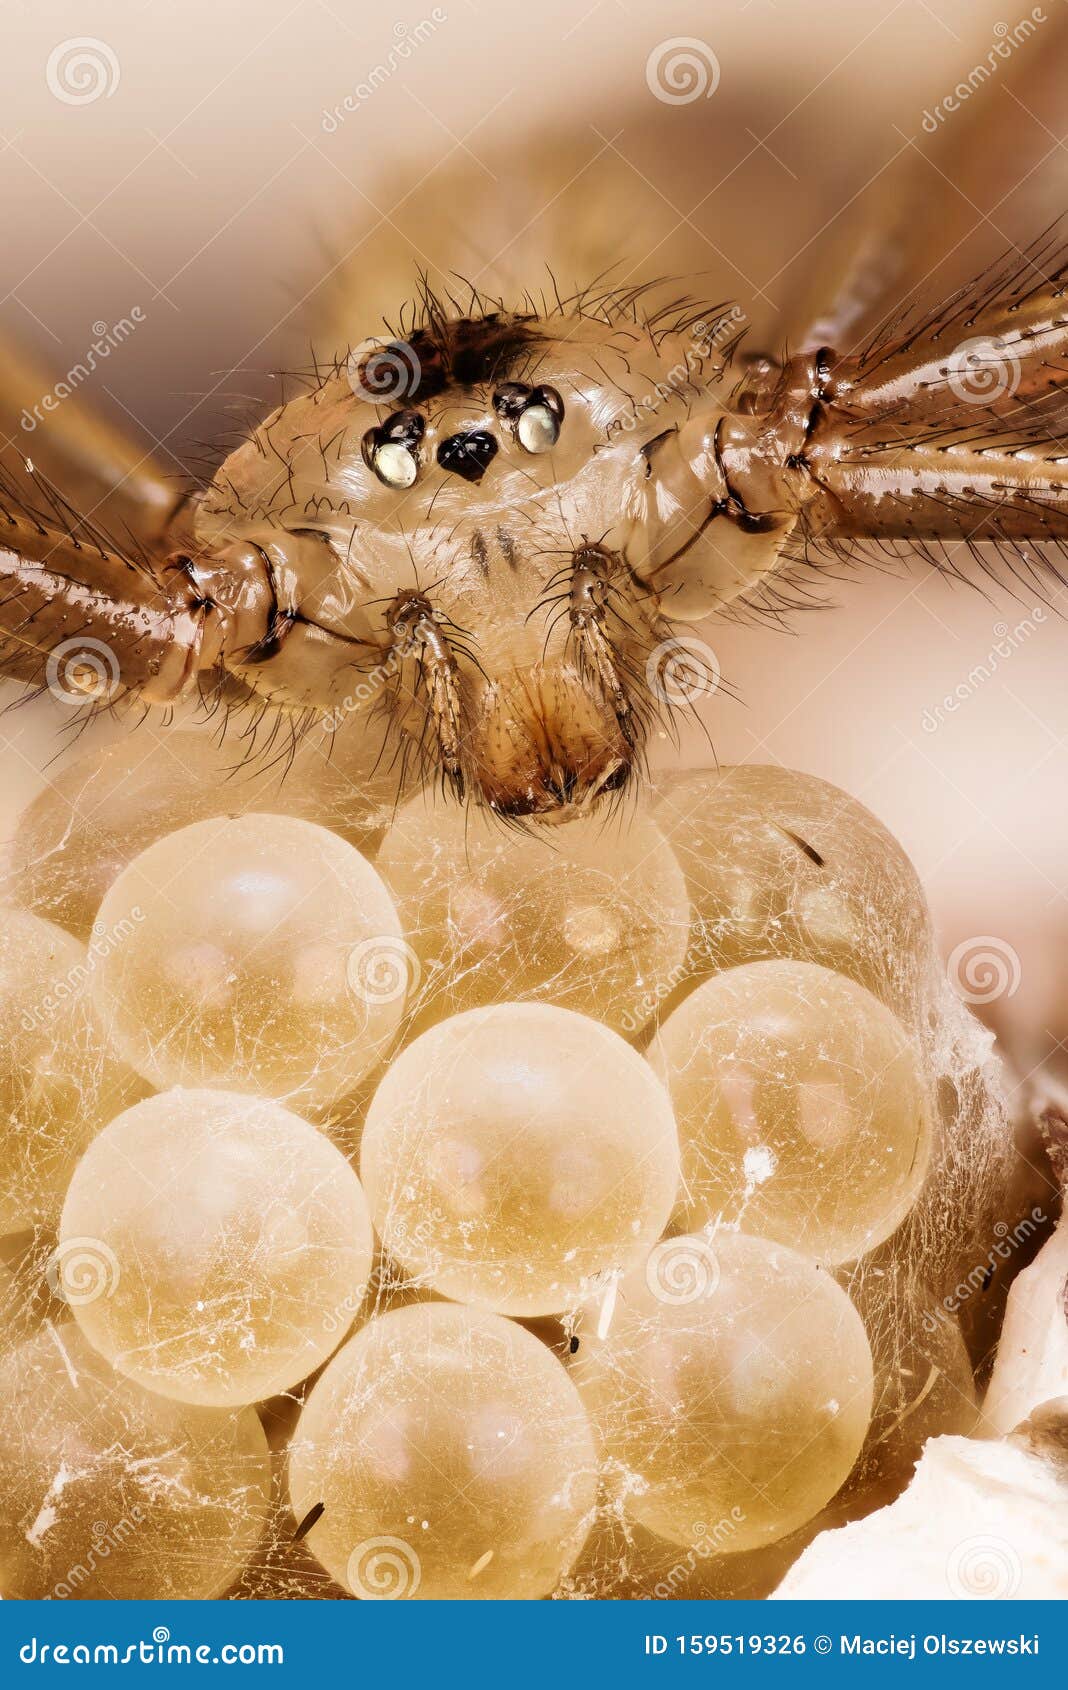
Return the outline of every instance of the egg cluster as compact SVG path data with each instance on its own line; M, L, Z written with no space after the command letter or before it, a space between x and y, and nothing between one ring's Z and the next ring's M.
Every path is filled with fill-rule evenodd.
M0 934L0 1231L8 1330L0 1352L0 1592L5 1598L351 1594L364 1599L743 1594L768 1586L818 1524L863 1512L902 1485L924 1436L970 1428L976 1408L964 1342L926 1275L916 1215L942 1202L953 1122L932 1056L938 1002L927 911L908 858L863 806L813 777L755 766L668 779L643 809L518 830L420 795L394 812L379 770L302 747L285 780L232 772L233 755L198 732L177 731L145 749L137 736L70 766L24 813L13 841Z

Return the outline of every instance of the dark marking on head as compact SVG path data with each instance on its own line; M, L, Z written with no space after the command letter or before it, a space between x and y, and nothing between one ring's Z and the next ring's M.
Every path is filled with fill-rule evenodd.
M472 555L483 577L487 577L489 573L488 553L485 540L480 530L472 535Z
M415 378L404 395L412 404L434 398L452 387L469 388L503 379L532 345L545 334L534 318L495 312L483 316L449 319L435 313L432 322L415 330L408 340L395 339L370 351L357 373L361 385L370 392L376 391L376 359L384 370L400 367L410 371Z

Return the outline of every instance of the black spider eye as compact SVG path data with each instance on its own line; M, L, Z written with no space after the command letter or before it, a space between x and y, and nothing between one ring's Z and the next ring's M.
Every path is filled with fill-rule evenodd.
M425 432L425 420L418 411L405 410L393 414L384 424L367 431L362 442L363 456L368 465L385 485L398 489L406 489L415 483L419 469L418 446Z
M498 450L497 442L493 436L483 429L451 435L440 443L437 453L438 462L443 469L472 482L479 482Z
M537 454L551 450L558 440L564 412L563 402L556 389L546 386L530 387L515 383L505 383L494 394L494 406L504 422L512 429L519 443L526 451Z

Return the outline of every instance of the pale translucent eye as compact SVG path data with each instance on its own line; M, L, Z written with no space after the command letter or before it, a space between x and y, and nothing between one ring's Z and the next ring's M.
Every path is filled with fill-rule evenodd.
M547 404L536 403L528 406L521 414L516 425L517 438L526 451L533 453L541 453L551 450L559 438L560 426L557 418Z
M386 442L376 448L373 453L372 462L375 473L384 484L399 489L405 489L412 486L417 478L418 466L416 459L407 446L396 442Z

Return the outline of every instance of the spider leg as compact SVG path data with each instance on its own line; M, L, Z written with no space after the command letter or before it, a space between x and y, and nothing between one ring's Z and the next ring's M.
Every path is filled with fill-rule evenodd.
M152 704L170 704L194 689L203 671L234 664L265 639L271 620L274 594L256 549L234 547L209 560L119 546L93 522L76 514L59 494L28 468L18 480L0 471L0 671L74 702L112 702L133 694Z
M59 399L64 384L53 380L20 351L0 339L0 452L12 473L27 458L47 481L62 489L64 496L101 526L149 546L176 532L187 496L174 475L165 474L151 452L100 415L77 390Z
M793 353L830 345L845 353L857 350L873 335L893 333L919 298L945 298L1008 248L1030 256L1036 280L1043 274L1043 258L1030 247L1038 230L1050 230L1067 208L1062 140L1068 125L1068 92L1063 69L1068 46L1068 17L1061 8L1036 8L1013 25L998 24L973 65L961 62L961 83L932 96L927 109L891 134L887 162L798 261L790 305L781 322L781 342Z

